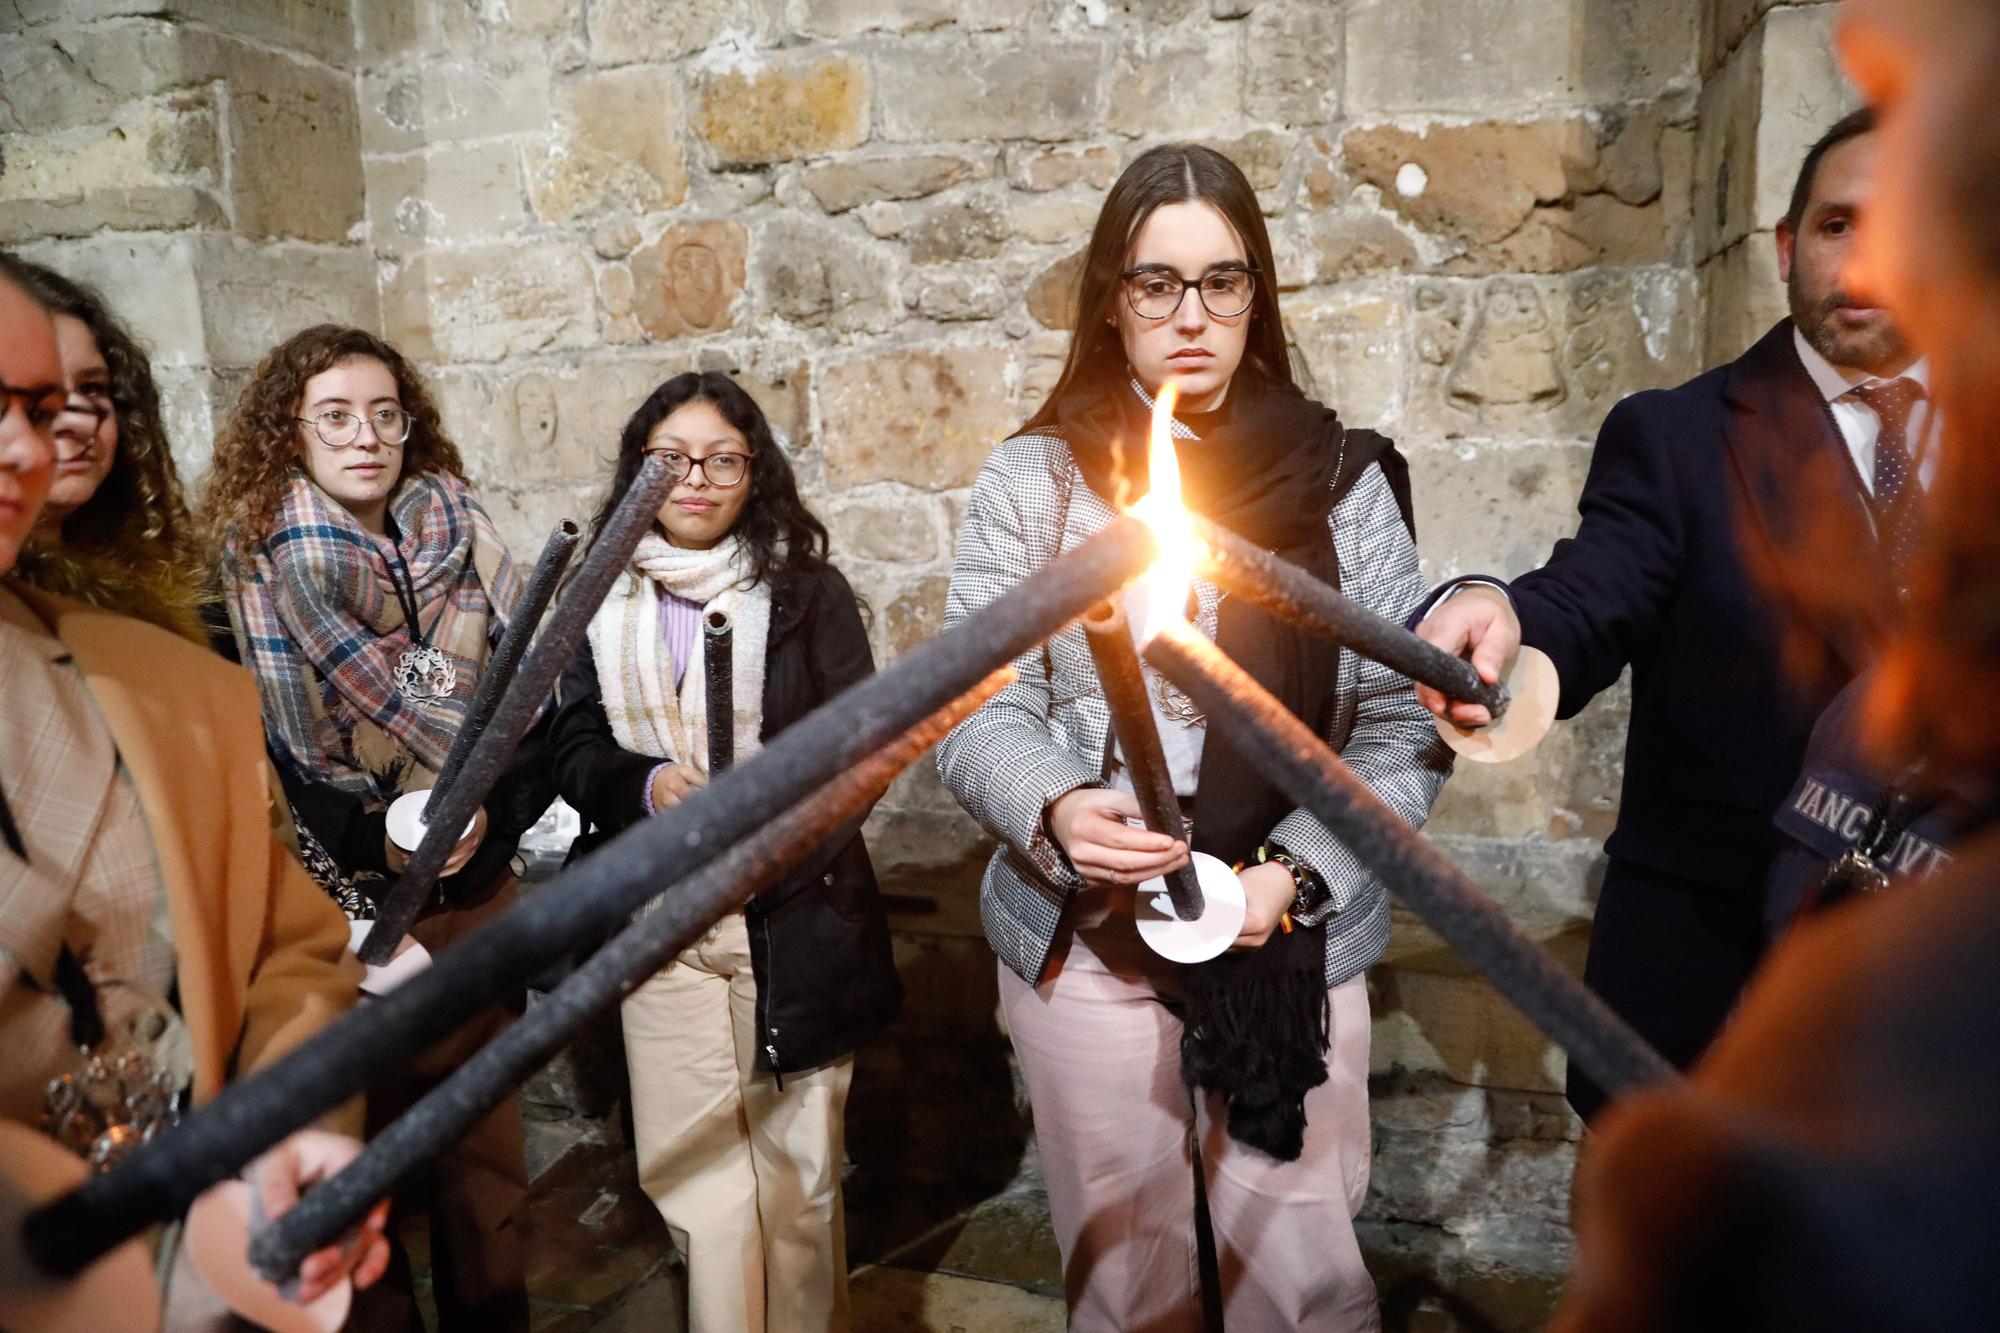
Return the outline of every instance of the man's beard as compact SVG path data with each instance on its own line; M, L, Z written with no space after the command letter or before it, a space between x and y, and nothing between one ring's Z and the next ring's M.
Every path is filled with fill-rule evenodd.
M1907 340L1893 320L1882 321L1875 329L1851 330L1840 328L1835 313L1842 306L1854 304L1848 294L1837 288L1816 299L1804 290L1796 267L1788 287L1788 302L1793 320L1808 343L1833 365L1846 369L1873 373L1908 356Z

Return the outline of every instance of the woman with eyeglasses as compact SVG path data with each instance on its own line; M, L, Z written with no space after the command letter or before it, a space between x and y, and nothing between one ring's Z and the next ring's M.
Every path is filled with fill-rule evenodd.
M43 590L154 623L197 642L206 641L199 614L201 584L180 480L170 451L159 394L146 354L96 291L43 266L16 259L14 266L30 294L53 313L63 367L65 400L51 427L57 453L54 482L32 539L23 550L14 576Z
M1188 842L1144 830L1082 629L1072 627L1017 661L1019 678L959 727L938 752L945 784L1000 843L981 887L982 920L998 955L1002 1010L1028 1086L1074 1330L1200 1330L1205 1296L1232 1329L1374 1329L1376 1297L1351 1225L1367 1185L1369 1009L1362 972L1380 957L1390 930L1385 892L1310 814L1295 808L1267 778L1255 738L1212 727L1186 697L1148 669L1157 727L1192 833ZM947 623L963 620L1095 533L1149 488L1145 456L1153 399L1171 380L1180 391L1173 427L1188 506L1399 621L1422 596L1404 463L1383 436L1347 427L1295 385L1275 292L1272 251L1254 191L1230 159L1199 145L1163 145L1138 156L1111 189L1085 253L1069 355L1048 401L988 459L973 488L948 596ZM1316 730L1404 818L1421 825L1450 767L1448 753L1405 679L1196 581L1189 618ZM1133 923L1134 886L1186 863L1191 845L1241 869L1249 915L1232 951L1200 965L1171 964L1145 948ZM1203 1278L1196 1214L1204 1197L1217 1263Z
M463 465L421 377L391 345L359 329L321 324L295 335L266 356L241 395L217 444L199 516L217 565L226 624L217 644L248 667L259 685L269 750L291 805L305 866L352 918L370 917L409 857L387 834L386 808L400 793L432 787L520 593L520 578L493 524L463 479ZM403 1199L402 1215L429 1207L433 1291L445 1329L526 1329L528 1316L518 1211L525 1193L520 1107L512 1096L444 1154ZM521 751L448 861L436 895L410 936L435 955L515 901L512 849L551 800L536 735ZM416 1059L407 1073L369 1090L370 1126L385 1124L513 1019L522 999L494 1006ZM402 1297L393 1309L386 1293L361 1304L358 1328L393 1327L416 1317L401 1249L386 1287Z
M857 1047L893 1020L901 1002L884 913L857 817L625 999L622 1014L641 1185L659 1210L688 1266L690 1325L698 1333L831 1330L849 1327L841 1187L844 1109ZM595 830L579 839L572 857L707 786L709 728L731 727L736 761L874 670L858 598L826 557L827 530L800 500L792 468L755 401L726 374L684 373L657 387L623 428L611 487L595 522L599 531L649 455L664 457L676 481L561 681L550 735L557 789ZM733 625L733 717L706 715L702 621L720 613Z

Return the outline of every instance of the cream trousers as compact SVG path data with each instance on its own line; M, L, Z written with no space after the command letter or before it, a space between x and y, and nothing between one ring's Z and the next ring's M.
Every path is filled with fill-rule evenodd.
M1195 1169L1201 1170L1217 1252L1226 1327L1245 1333L1362 1333L1380 1328L1375 1292L1351 1224L1366 1195L1370 1158L1367 1081L1370 1035L1366 982L1359 976L1332 989L1328 1081L1307 1095L1304 1151L1296 1162L1279 1162L1228 1137L1219 1098L1191 1096L1180 1075L1181 1023L1172 1007L1175 967L1145 948L1123 903L1105 915L1087 912L1067 944L1061 939L1041 986L1031 988L1002 963L998 975L1004 1016L1026 1080L1075 1333L1199 1333L1203 1326L1195 1224Z
M687 1264L693 1333L815 1333L849 1326L841 1181L844 1107L852 1074L852 1056L779 1081L755 1068L756 996L745 916L736 912L625 999L622 1008L641 1186L659 1210Z

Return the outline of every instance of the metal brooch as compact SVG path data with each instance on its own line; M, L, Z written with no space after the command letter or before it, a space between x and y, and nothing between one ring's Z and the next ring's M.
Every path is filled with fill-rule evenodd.
M398 659L395 674L396 687L400 694L418 704L429 704L452 698L455 691L456 673L448 657L437 647L426 646L406 650Z

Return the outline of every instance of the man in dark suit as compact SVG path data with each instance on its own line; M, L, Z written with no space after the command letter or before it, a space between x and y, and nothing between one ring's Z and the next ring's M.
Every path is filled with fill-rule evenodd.
M1887 313L1839 283L1840 266L1860 224L1876 151L1872 120L1860 112L1835 125L1807 157L1776 241L1792 313L1739 359L1673 389L1636 394L1616 406L1601 430L1579 506L1581 525L1542 566L1507 585L1462 579L1437 591L1418 633L1496 677L1522 642L1548 653L1561 676L1560 716L1569 717L1632 668L1632 708L1621 801L1586 965L1586 981L1674 1063L1690 1064L1722 1024L1764 948L1763 881L1778 844L1772 817L1794 781L1814 719L1865 664L1867 614L1836 611L1814 582L1816 551L1870 549L1889 567L1905 555L1925 461L1925 371ZM1433 712L1466 726L1486 722L1486 711L1418 690ZM1588 1119L1604 1096L1572 1069L1569 1100Z

